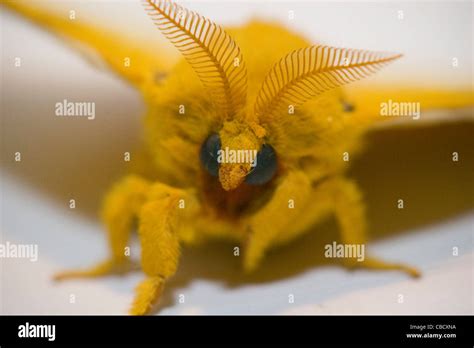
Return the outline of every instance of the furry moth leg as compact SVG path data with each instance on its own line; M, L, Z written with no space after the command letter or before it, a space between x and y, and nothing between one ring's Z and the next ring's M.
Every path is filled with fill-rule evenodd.
M327 182L321 184L321 190L326 191L323 197L333 197L333 207L336 218L340 227L340 231L343 243L348 244L364 244L367 242L366 231L366 222L364 204L359 190L355 183L347 179L341 177L337 177L328 180ZM418 277L420 274L418 270L411 266L399 263L391 263L371 257L365 256L364 260L359 262L354 258L346 258L345 261L347 266L351 268L364 268L380 270L396 270L404 272L413 277Z
M102 218L106 227L109 246L111 250L111 256L106 260L98 264L87 269L71 270L62 272L55 275L55 280L61 280L75 278L84 278L97 277L112 274L123 274L129 271L137 268L124 253L131 233L134 221L141 207L145 202L150 185L148 181L136 175L130 175L117 182L105 197L102 212Z
M251 217L247 225L247 240L244 258L244 270L249 273L256 268L263 257L265 252L288 226L288 221L292 221L295 216L299 213L298 209L294 209L295 206L303 207L310 196L311 190L311 184L309 179L303 172L297 171L293 171L286 175L278 185L270 201L259 211L255 215Z
M186 196L186 192L163 184L155 184L152 188L152 193L150 196L150 201L143 205L139 217L139 234L141 246L141 264L146 277L136 288L136 294L130 310L130 314L137 315L142 315L150 312L159 299L166 279L174 275L177 269L180 255L180 241L177 230L179 221L178 215L178 203L182 198Z

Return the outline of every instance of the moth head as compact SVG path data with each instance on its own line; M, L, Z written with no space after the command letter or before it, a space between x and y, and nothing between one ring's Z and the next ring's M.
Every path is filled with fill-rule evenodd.
M317 96L326 91L368 76L401 55L331 47L319 45L298 49L281 58L273 67L264 80L252 107L247 106L247 70L240 47L221 27L197 13L184 8L168 0L144 0L145 6L157 26L164 34L181 52L200 80L211 100L219 119L218 127L201 143L200 160L204 169L211 175L219 179L223 189L227 191L235 189L245 182L252 185L261 185L267 183L275 176L277 165L277 152L267 141L269 132L273 140L286 131L280 125L283 117L293 117L293 122L298 122L298 112L291 116L288 111L297 109L306 101ZM314 115L314 117L328 117L325 115Z
M246 124L235 121L231 121L225 123L220 132L211 134L204 142L201 147L200 156L201 163L206 171L212 176L216 177L220 182L223 189L227 191L233 190L240 186L244 182L248 185L263 185L269 182L275 175L277 168L277 158L275 150L271 145L264 142L265 130L256 124Z

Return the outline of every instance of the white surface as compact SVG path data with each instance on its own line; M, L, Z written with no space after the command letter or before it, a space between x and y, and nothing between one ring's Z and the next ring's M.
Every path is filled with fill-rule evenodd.
M222 279L201 279L199 275L178 273L174 280L167 286L166 305L160 314L274 314L278 313L321 314L399 314L403 313L432 314L474 314L472 285L473 279L472 229L474 220L472 215L416 231L407 236L389 239L369 246L372 252L387 259L402 260L419 268L424 276L414 281L403 274L389 272L347 271L337 266L328 266L311 269L295 276L261 284L247 284L243 282L232 288L223 282L227 274L239 272L229 260L232 256L230 249L223 261L222 253L208 256L214 261L230 268L221 270ZM19 243L37 243L39 247L39 259L36 263L25 259L2 259L2 304L1 313L10 314L125 314L132 299L134 287L143 276L139 273L123 277L73 281L55 284L51 280L51 276L60 269L88 265L104 258L106 247L101 226L84 219L74 213L50 204L40 196L31 194L10 178L4 178L3 197L9 197L7 204L3 207L2 242ZM296 303L288 304L288 294L294 294ZM452 256L452 249L456 245L459 249L459 256ZM185 295L185 303L180 305L178 298L180 294ZM71 293L76 296L76 304L69 303ZM404 295L404 303L398 303L399 293Z

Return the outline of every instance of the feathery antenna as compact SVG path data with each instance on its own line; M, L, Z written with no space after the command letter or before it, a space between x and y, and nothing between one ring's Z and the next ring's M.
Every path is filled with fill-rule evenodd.
M298 106L310 99L330 89L356 81L374 73L385 65L402 56L398 54L391 54L361 50L339 48L317 45L296 50L283 57L279 62L275 64L265 79L257 97L254 111L259 120L267 122L287 112L289 105Z
M247 88L247 71L239 48L233 39L219 26L202 16L192 11L186 9L168 0L144 0L144 5L150 16L160 30L180 51L193 68L202 82L212 93L214 102L223 110L225 118L232 118L245 103Z

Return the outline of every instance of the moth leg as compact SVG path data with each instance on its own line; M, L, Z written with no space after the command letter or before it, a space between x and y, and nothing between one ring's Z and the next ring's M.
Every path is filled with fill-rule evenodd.
M327 190L330 195L333 199L335 215L340 226L342 241L345 244L366 244L367 240L366 233L366 229L367 231L364 204L360 192L356 184L349 180L342 178L335 178L323 184L322 189ZM413 277L418 277L420 274L418 270L411 266L399 263L392 263L375 258L366 256L363 261L359 262L356 258L345 258L346 265L351 268L365 268L381 270L395 270L402 271Z
M278 237L288 226L288 222L297 216L299 210L297 208L305 205L310 195L311 189L311 184L309 179L303 172L297 171L293 171L283 178L276 189L270 201L260 210L249 219L247 226L247 240L244 258L244 270L248 272L252 271L256 268L263 257L266 250L275 242Z
M84 269L64 271L55 275L55 280L61 280L75 278L86 278L97 277L112 274L123 274L137 268L125 254L125 249L129 240L135 218L137 217L139 210L146 200L147 192L150 187L150 183L141 177L134 175L130 175L117 182L105 197L102 212L102 218L106 227L107 232L107 236L111 254L108 259L89 268Z
M137 315L142 315L150 312L159 299L166 279L174 275L177 269L180 255L180 239L177 232L178 224L178 207L180 199L184 199L189 194L184 191L167 186L163 184L156 184L152 187L153 191L151 199L141 208L139 216L139 234L141 245L141 264L146 277L136 288L136 294L130 310L130 314Z

